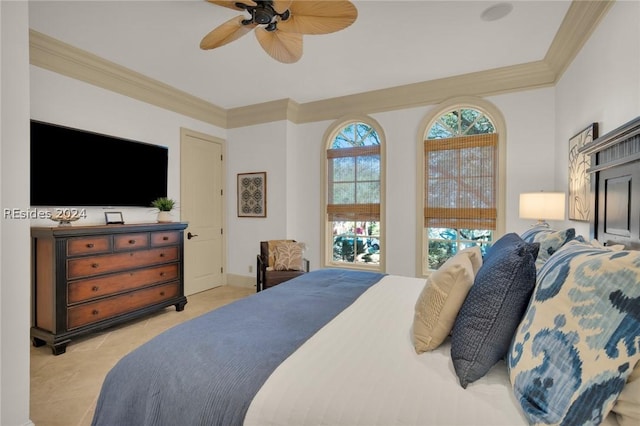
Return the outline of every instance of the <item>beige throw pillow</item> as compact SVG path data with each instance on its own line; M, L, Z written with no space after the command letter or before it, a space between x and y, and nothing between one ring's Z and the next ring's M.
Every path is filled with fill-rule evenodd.
M413 324L413 341L415 350L418 354L435 349L444 341L451 331L458 313L474 281L475 274L480 268L482 264L482 255L479 247L475 246L461 251L449 259L437 270L430 275L416 303Z
M269 240L268 243L268 266L273 270L275 265L276 257L276 253L277 247L281 244L287 243L294 242L294 240Z
M282 242L275 247L275 260L274 269L278 271L291 270L304 271L304 267L302 255L304 246L302 243L292 242Z

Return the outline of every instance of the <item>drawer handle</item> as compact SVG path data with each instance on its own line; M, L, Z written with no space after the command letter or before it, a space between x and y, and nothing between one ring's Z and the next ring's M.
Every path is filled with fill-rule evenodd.
M130 241L129 239L129 244L133 244L132 245L136 243L136 240L132 239Z
M167 274L164 272L160 272L160 276L163 277Z
M94 244L93 243L90 243L86 244L86 247L89 248L93 248L94 246Z
M169 237L167 236L163 236L162 240L165 241L169 240Z
M92 289L92 291L96 292L99 291L100 287L98 286L93 286Z
M92 315L98 315L99 313L99 311L95 309L92 311Z
M160 294L160 296L165 296L165 292L163 291L161 291Z
M160 253L159 257L160 256L161 257L165 257L165 253L164 252Z
M97 268L99 267L99 263L92 263L91 266L93 268Z

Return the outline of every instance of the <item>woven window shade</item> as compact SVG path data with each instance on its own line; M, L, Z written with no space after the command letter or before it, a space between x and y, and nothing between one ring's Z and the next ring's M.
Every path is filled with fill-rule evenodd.
M329 221L380 221L380 145L332 149L327 150L328 168L328 192L327 215Z
M380 215L380 204L331 204L327 206L328 220L330 221L379 221Z
M424 140L425 162L424 227L466 229L486 229L495 230L497 213L496 204L497 150L498 135L494 133L440 139Z

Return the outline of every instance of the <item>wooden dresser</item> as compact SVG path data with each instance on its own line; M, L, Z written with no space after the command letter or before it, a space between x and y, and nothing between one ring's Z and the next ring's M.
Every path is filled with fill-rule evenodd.
M64 353L72 338L105 328L174 305L177 311L182 311L187 301L184 295L183 268L183 230L187 227L186 223L157 223L150 224L50 227L35 227L31 229L32 243L32 316L31 339L35 346L50 345L55 356Z

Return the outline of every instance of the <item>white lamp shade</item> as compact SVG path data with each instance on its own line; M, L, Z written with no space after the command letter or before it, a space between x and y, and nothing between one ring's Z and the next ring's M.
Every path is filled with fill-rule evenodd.
M536 219L540 221L549 220L565 220L565 193L559 192L536 192L534 193L524 193L520 194L519 214L520 218L527 219Z

